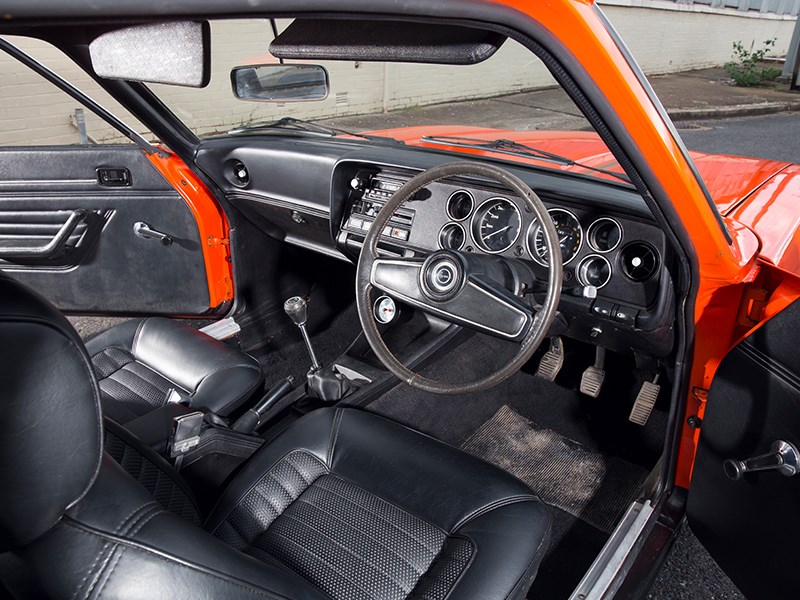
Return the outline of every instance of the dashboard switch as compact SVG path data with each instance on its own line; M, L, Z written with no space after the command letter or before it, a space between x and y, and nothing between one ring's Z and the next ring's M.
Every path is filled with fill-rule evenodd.
M613 317L615 321L631 326L635 326L636 318L638 315L638 311L630 307L621 305L615 307Z
M605 318L611 319L615 313L616 305L610 302L603 300L596 300L592 307L592 312L596 315Z

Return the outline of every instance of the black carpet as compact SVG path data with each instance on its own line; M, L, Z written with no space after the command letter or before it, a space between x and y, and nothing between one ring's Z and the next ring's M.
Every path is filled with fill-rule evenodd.
M743 595L720 568L691 531L684 523L647 597L648 600L745 600Z

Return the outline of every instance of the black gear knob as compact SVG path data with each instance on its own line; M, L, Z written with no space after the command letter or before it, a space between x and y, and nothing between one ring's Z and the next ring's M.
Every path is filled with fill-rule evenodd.
M286 300L284 304L284 311L297 326L304 326L307 320L307 302L304 297L295 296Z

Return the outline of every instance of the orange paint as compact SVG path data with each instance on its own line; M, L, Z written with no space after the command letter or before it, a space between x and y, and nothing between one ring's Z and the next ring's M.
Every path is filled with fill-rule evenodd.
M232 267L230 260L229 228L226 216L214 197L206 187L178 156L169 153L165 156L155 153L147 155L150 161L182 197L191 211L197 224L203 253L209 292L209 307L212 311L220 309L223 304L231 301L234 297Z

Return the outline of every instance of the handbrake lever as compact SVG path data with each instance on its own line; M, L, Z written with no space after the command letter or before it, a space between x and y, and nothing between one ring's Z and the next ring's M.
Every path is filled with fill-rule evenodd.
M262 399L253 407L247 411L235 421L231 428L235 431L242 433L249 434L257 430L264 415L282 398L287 394L294 389L295 383L293 376L288 376L272 386Z

